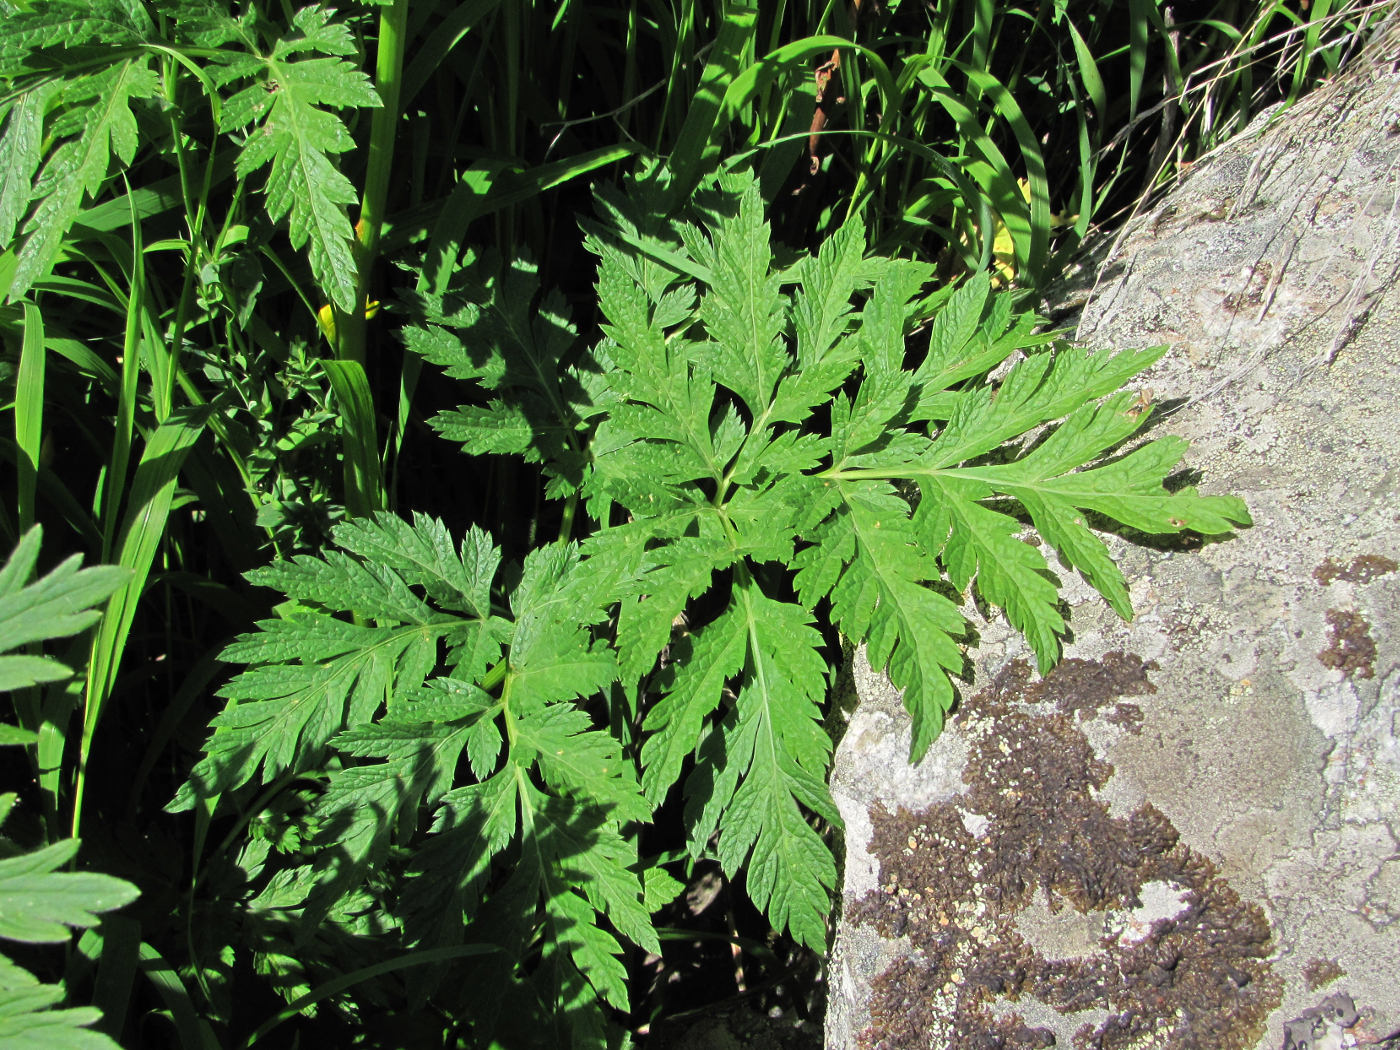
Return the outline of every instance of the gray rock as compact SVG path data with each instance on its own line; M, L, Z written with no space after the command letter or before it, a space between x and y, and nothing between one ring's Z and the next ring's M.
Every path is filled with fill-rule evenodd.
M1201 491L1242 495L1256 523L1229 540L1197 547L1114 545L1131 587L1136 620L1121 623L1074 574L1062 572L1074 632L1063 667L1041 682L1025 669L1026 647L1003 622L968 611L981 638L966 698L923 764L907 766L908 724L896 691L855 656L858 704L838 750L831 785L847 824L844 906L832 964L826 1045L834 1050L1036 1046L1223 1050L1366 1045L1400 1030L1400 364L1400 74L1373 60L1274 120L1266 119L1195 167L1181 185L1083 268L1081 277L1079 337L1106 347L1170 343L1174 349L1141 381L1162 408L1155 431L1189 437Z

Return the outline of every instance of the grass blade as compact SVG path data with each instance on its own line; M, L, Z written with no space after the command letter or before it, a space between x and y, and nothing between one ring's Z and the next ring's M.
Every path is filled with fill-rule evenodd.
M277 1026L303 1012L306 1007L372 978L403 969L461 958L502 952L496 945L472 944L431 949L413 952L359 969L323 983L290 1003L276 1015L253 1032L243 1044L245 1048L252 1047Z
M220 1044L208 1022L200 1018L184 985L174 967L154 948L144 942L139 947L140 967L165 1005L178 1038L178 1046L185 1050L220 1050Z
M138 967L141 926L137 920L121 915L105 916L99 928L87 931L79 941L78 952L90 958L96 955L97 967L93 990L93 1005L102 1010L102 1019L96 1027L119 1040L124 1024Z
M990 98L997 112L1011 128L1020 148L1030 188L1029 212L1030 240L1016 245L1018 270L1028 283L1035 284L1040 280L1048 250L1051 225L1049 202L1050 192L1045 163L1036 135L1012 94L1001 82L989 73L953 62L968 78L969 83Z
M1065 22L1076 57L1077 68L1085 90L1094 108L1096 118L1101 122L1106 118L1108 110L1107 93L1096 61L1086 42L1071 20L1066 18Z
M404 68L402 102L406 104L414 99L452 51L481 20L494 12L500 6L501 0L465 0L452 6L447 16L436 26L423 44L406 63Z
M103 530L102 561L111 562L124 481L128 470L135 419L141 358L142 302L144 295L145 273L140 224L134 221L131 225L132 243L131 279L126 298L121 373L111 459L102 487L100 519Z
M1128 0L1129 16L1129 59L1130 63L1129 96L1129 120L1135 118L1138 111L1147 63L1147 51L1149 36L1149 22L1154 11L1152 0Z
M26 301L23 305L23 334L20 363L16 380L14 407L17 454L17 511L18 531L23 534L35 521L35 499L42 438L46 366L46 354L43 319L38 307Z
M178 474L186 456L203 431L211 413L209 406L176 409L146 443L131 489L117 564L132 570L132 577L111 597L92 643L83 707L83 725L74 800L72 826L75 836L80 829L84 786L87 761L100 717L114 685L139 600L145 589L158 548L164 538Z
M981 188L976 202L994 207L1017 249L1017 258L1028 263L1032 256L1031 246L1036 237L1030 208L1017 182L1016 175L1001 150L982 127L977 117L975 101L955 92L939 70L929 66L921 70L919 77L931 99L943 108L957 125L964 155L969 159L962 166ZM992 261L992 230L984 223L979 223L983 237L983 251L977 269L986 268ZM1044 222L1048 230L1048 202L1042 202L1045 209ZM971 201L963 206L970 211Z
M729 101L728 94L742 70L746 57L751 54L758 25L758 10L754 0L726 0L722 16L722 26L707 61L694 99L671 155L673 202L677 204L687 199L713 165L719 151L718 139L723 130L721 115Z
M468 221L472 221L536 197L543 192L560 186L576 178L624 159L645 153L645 148L633 142L596 149L565 160L539 165L520 172L503 173L488 183L484 199L475 202L476 209ZM402 212L383 231L383 252L390 254L407 246L422 234L435 232L444 202L439 199ZM479 161L478 165L483 168L490 164L509 162ZM440 263L436 270L439 275L443 272Z
M377 444L375 415L372 396L364 368L359 362L344 360L325 360L322 364L340 409L343 429L343 461L346 491L346 507L352 516L363 516L383 508L383 479Z

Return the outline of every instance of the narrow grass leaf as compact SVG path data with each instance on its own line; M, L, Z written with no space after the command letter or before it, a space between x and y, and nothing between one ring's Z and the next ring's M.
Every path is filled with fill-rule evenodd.
M45 393L46 356L43 319L38 307L26 301L23 305L23 335L14 398L16 443L19 453L17 463L17 521L21 531L28 529L35 521L35 497L42 436Z
M93 1003L102 1013L101 1029L114 1037L121 1035L132 996L138 969L141 926L137 920L123 915L110 915L104 919L99 930L88 930L80 941L89 941L97 942L94 946L99 953L92 995Z
M321 363L332 388L340 413L342 428L342 449L347 509L354 515L366 515L383 508L383 477L378 448L373 400L364 368L359 362L346 360L326 360Z
M1094 108L1097 119L1102 122L1106 117L1108 112L1107 92L1096 61L1088 45L1070 18L1066 17L1065 22L1076 57L1076 67L1085 90Z
M758 23L758 9L755 0L725 0L719 34L711 49L695 95L670 157L670 168L675 178L672 187L673 201L678 204L687 199L710 168L719 151L718 139L723 129L721 117L728 99L728 92L743 68L747 56L751 54Z
M502 949L494 945L472 944L412 952L354 970L318 985L305 994L300 996L254 1030L241 1045L246 1050L257 1044L272 1031L287 1021L303 1015L309 1007L359 984L380 976L416 967L468 957L501 953Z
M189 992L175 969L157 950L143 941L139 947L140 968L165 1006L168 1018L174 1026L181 1050L220 1050L220 1044L209 1022L199 1017Z
M413 100L433 76L451 53L484 18L494 13L501 4L501 0L465 0L448 8L446 15L424 39L417 51L404 63L404 84L401 100L405 105Z
M1155 10L1153 0L1128 0L1129 38L1129 119L1135 118L1138 112L1147 64L1150 21Z
M137 468L128 501L118 564L130 572L127 582L110 600L92 644L84 703L83 726L79 764L79 787L75 801L74 826L80 825L83 772L101 714L114 685L140 597L144 593L157 552L164 538L178 474L186 456L202 433L212 411L207 407L176 409L148 440Z

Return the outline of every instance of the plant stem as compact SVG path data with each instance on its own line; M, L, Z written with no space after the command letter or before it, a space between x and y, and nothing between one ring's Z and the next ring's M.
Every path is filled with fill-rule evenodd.
M356 366L363 382L366 357L366 316L371 275L376 261L393 163L395 139L398 124L403 62L407 33L408 0L397 0L382 10L376 56L376 87L383 105L373 112L359 222L356 226L356 288L353 306L349 313L335 310L335 346L337 361ZM344 418L343 449L347 509L359 516L385 507L383 475L375 422L366 384L364 409ZM355 377L345 376L346 383Z
M357 285L354 309L336 318L336 349L338 358L364 364L366 347L365 309L373 266L376 259L393 164L395 138L398 125L403 61L406 43L409 0L395 0L381 12L376 59L375 84L383 105L373 112L364 185L359 220L356 225L357 247Z

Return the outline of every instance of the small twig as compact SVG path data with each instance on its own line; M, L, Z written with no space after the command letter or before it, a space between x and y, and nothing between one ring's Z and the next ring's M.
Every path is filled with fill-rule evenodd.
M546 151L546 158L564 133L571 128L593 122L613 118L632 108L664 87L670 78L663 78L625 102L611 110L584 117L542 123L540 127L541 131L557 128L558 130L551 139ZM700 61L716 42L712 41L697 49L691 61L683 64L681 68L687 68L696 61Z

